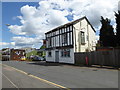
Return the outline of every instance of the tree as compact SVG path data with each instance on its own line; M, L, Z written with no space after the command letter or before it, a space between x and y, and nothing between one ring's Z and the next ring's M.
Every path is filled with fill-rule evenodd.
M117 23L116 28L116 39L117 43L116 41L118 47L119 45L120 47L120 12L119 10L117 14L115 11L116 21L116 25Z
M47 46L43 45L39 48L41 49L45 49L46 47Z
M112 25L110 25L110 21L111 22L108 18L104 19L101 15L101 22L102 26L100 30L100 46L107 47L115 47L115 39L114 41L115 37Z

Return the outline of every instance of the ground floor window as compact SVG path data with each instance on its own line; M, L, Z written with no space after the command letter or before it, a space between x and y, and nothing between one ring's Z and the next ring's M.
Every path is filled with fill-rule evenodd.
M50 51L48 51L48 57L52 57L52 52Z
M70 49L63 49L61 52L61 57L70 57Z

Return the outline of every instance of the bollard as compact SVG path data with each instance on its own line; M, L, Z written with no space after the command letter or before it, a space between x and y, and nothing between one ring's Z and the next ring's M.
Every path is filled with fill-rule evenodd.
M88 65L88 57L86 55L85 59L87 67Z

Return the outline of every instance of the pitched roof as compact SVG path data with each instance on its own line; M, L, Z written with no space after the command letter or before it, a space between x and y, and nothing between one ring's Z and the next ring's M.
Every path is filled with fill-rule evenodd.
M86 16L85 16L81 18L70 22L63 25L57 27L45 33L46 34L50 33L51 32L57 31L57 29L59 29L63 27L67 27L66 26L75 24L80 21L84 19L86 19L88 23L89 23L91 27L94 31L95 33L96 31L95 30L89 21Z

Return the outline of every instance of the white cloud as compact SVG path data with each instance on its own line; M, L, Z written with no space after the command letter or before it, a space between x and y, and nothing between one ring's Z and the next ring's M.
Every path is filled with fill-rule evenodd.
M4 42L0 42L0 46L8 46L9 44L10 43Z
M87 16L87 17L95 28L101 27L100 26L100 16L108 17L108 18L112 19L113 22L114 20L114 11L117 11L118 9L118 1L120 0L46 0L38 2L40 3L38 7L26 5L26 6L21 7L21 12L22 16L17 16L19 19L21 23L21 25L13 25L9 26L10 31L13 33L17 35L31 35L33 34L37 36L34 38L22 37L13 37L13 42L15 42L15 45L22 45L26 44L31 45L38 42L39 41L44 38L44 33L53 28L60 25L68 22L69 21L66 16L71 15L73 16L73 20L77 19L83 16ZM38 35L39 37L38 39L37 37Z
M9 25L11 26L7 27L11 30L9 31L17 35L25 35L26 33L22 31L22 27L24 26L13 25Z
M96 35L96 40L99 40L100 39L99 35Z
M79 6L78 5L76 10L76 8L74 9L73 7L74 11L73 9L74 16L79 16L86 15L94 27L98 27L100 24L100 16L104 16L106 18L107 17L111 19L115 18L114 17L114 11L117 11L118 0L83 0L85 1L81 4L83 5L81 5L80 1L78 4L82 6L80 6L82 8L79 8ZM75 6L74 4L73 6Z
M25 37L17 36L19 37L14 37L11 39L15 42L10 43L16 46L23 47L29 47L27 46L32 47L36 45L36 44L39 45L39 48L41 43L42 43L41 37L38 37L40 36L33 38L29 37Z
M119 0L118 6L118 10L120 10L120 2Z
M9 43L13 46L15 46L15 42L13 42Z
M4 42L0 42L0 49L4 48L8 48L10 44L11 43Z
M0 42L0 49L5 48L12 48L16 47L15 44L15 42Z
M118 1L120 0L58 0L44 0L39 2L39 7L30 6L28 5L21 7L21 12L22 16L18 16L22 25L21 26L15 25L13 25L9 27L11 31L12 32L16 34L21 34L19 35L28 34L42 34L47 31L54 27L65 23L68 22L67 17L65 16L69 15L73 15L74 16L74 20L79 18L83 16L87 16L88 18L95 27L99 26L100 22L100 16L109 17L107 18L113 19L114 13L114 11L117 11L118 7Z

